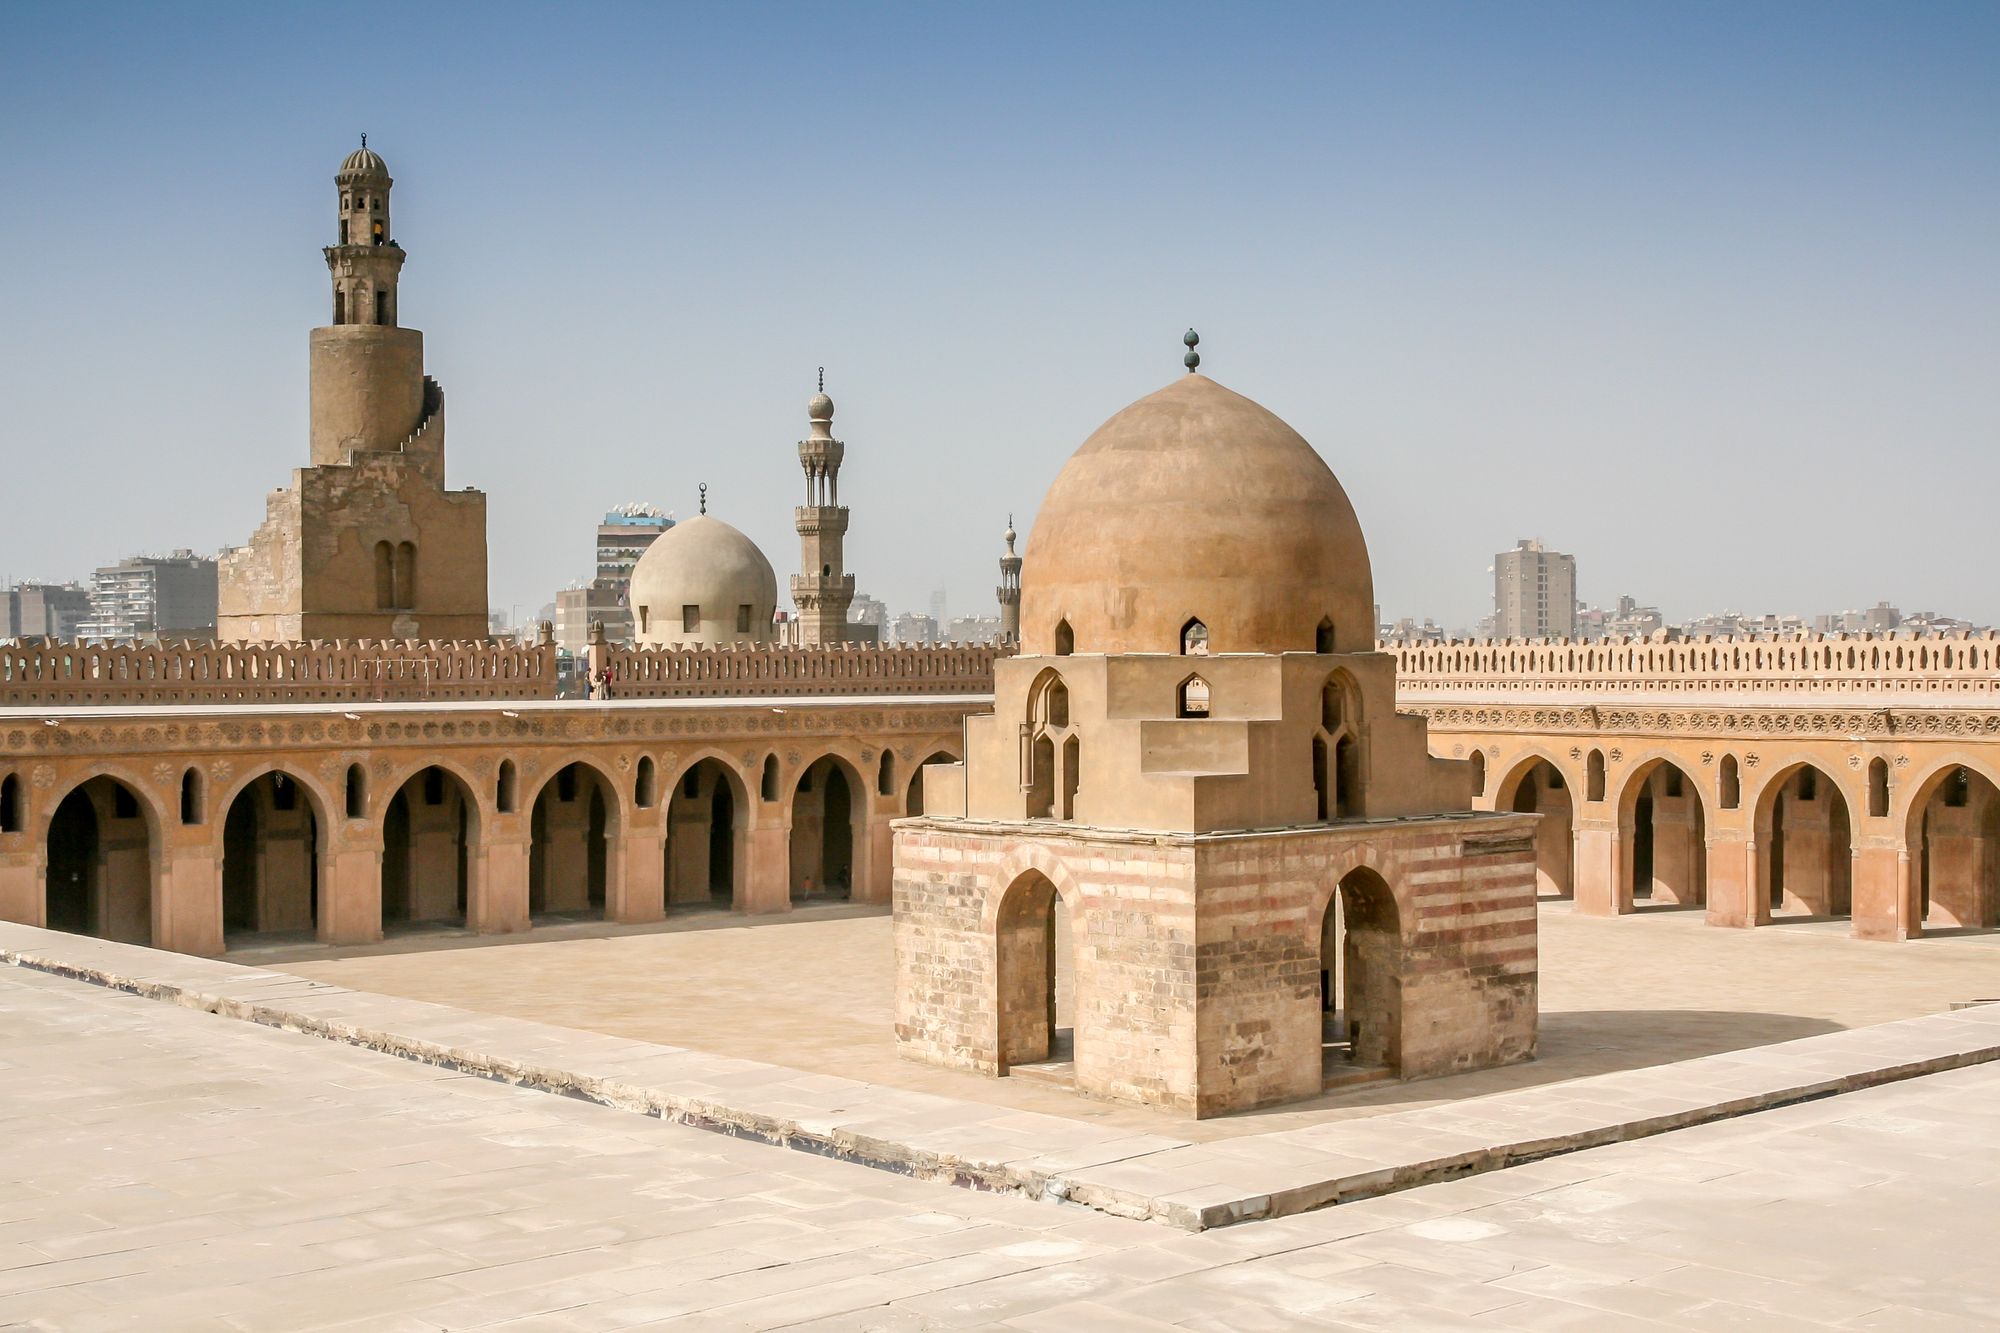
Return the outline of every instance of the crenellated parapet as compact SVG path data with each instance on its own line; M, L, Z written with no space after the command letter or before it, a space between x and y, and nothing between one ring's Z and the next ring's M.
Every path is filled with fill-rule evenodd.
M2000 698L2000 634L1989 632L1948 634L1860 633L1676 637L1664 632L1650 636L1596 640L1455 640L1417 644L1385 642L1378 647L1396 658L1399 697L1411 702L1451 698L1502 700L1657 698L1663 696L1830 696L1857 700L1917 694L1962 698Z
M753 646L683 649L668 647L613 647L606 652L614 698L669 698L861 694L876 695L990 694L994 687L994 662L1012 649L990 643L889 647L860 644L815 647Z
M0 647L0 707L40 707L551 700L557 691L554 644L428 641L340 640L275 644L181 641L147 645L72 643Z

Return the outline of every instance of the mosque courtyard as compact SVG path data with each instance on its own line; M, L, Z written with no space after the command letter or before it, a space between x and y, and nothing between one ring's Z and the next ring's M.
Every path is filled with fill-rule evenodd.
M1973 1330L1999 1322L2000 1064L1957 1069L1286 1218L1194 1234L1070 1207L944 1186L711 1133L15 967L0 968L0 1173L0 1326L66 1330L348 1330L873 1329L1683 1328ZM1809 1007L1831 1016L1915 1003L1912 978L1875 975L1861 1001L1822 989ZM466 952L521 960L573 942ZM839 935L825 922L746 934ZM1822 946L1774 941L1764 960Z
M586 923L545 926L525 938L424 934L348 950L305 946L232 952L229 959L353 988L937 1094L1192 1140L1228 1138L1450 1102L1467 1097L1688 1059L1938 1012L1956 1002L2000 996L2000 933L1930 938L1892 949L1846 937L1846 922L1799 922L1747 931L1707 928L1699 912L1656 911L1609 919L1575 915L1566 901L1551 901L1540 910L1541 1027L1539 1058L1529 1063L1432 1080L1375 1084L1255 1113L1199 1121L1077 1096L1065 1088L1022 1077L992 1079L899 1059L893 1036L893 958L887 909L835 905L807 906L785 917L746 917L720 912L672 916L662 925L631 927Z

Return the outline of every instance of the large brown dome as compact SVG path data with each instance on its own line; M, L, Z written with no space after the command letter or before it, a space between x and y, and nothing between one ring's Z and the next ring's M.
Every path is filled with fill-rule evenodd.
M1189 374L1115 414L1073 454L1050 487L1035 520L1021 574L1021 650L1030 656L1071 650L1058 643L1058 626L1066 622L1073 651L1088 654L1179 653L1183 628L1193 618L1204 624L1213 653L1325 651L1320 626L1330 623L1337 652L1368 651L1375 637L1372 577L1365 541L1352 506L1330 468L1298 433L1264 407L1198 374Z

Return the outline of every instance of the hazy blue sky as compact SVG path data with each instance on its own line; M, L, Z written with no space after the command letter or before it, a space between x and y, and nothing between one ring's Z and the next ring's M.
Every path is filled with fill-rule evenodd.
M396 177L396 233L410 253L400 304L450 397L449 480L490 493L492 601L528 611L589 570L594 517L626 499L693 512L696 483L788 573L796 564L797 441L819 364L836 399L859 585L902 610L947 585L953 613L988 611L1007 511L1024 530L1061 460L1109 414L1179 373L1180 331L1199 327L1206 370L1290 420L1343 478L1368 531L1382 610L1468 625L1489 607L1491 554L1529 535L1576 554L1586 601L1631 593L1679 617L1722 608L1811 612L1886 599L2000 622L1992 533L2000 459L2000 4L1175 5L101 6L0 5L0 236L11 269L0 305L0 576L74 577L131 551L239 544L306 453L306 331L326 318L335 167L365 129Z

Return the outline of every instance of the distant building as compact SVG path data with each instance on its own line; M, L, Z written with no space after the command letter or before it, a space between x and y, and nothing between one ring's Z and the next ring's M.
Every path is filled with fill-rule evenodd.
M635 639L634 620L629 598L631 575L639 559L661 535L675 525L672 517L648 503L626 503L604 513L595 533L595 577L590 583L558 591L552 614L558 646L578 654L584 650L592 622L602 623L608 643L629 643Z
M1880 633L1893 631L1903 624L1904 618L1901 611L1884 601L1865 611L1850 610L1815 617L1814 624L1818 631L1824 633Z
M997 641L1002 637L1002 621L997 616L960 616L950 621L943 636L948 641L958 643L981 643Z
M941 587L931 594L929 600L929 618L938 628L946 625L949 619L947 611L947 590Z
M89 592L76 583L58 584L21 583L0 591L0 640L35 638L70 640L76 639L80 625L89 617Z
M917 643L934 643L938 641L938 623L932 617L909 611L895 618L892 629L892 637L895 642L908 644Z
M1443 642L1447 636L1442 628L1429 618L1424 619L1420 625L1412 618L1405 617L1381 628L1380 637L1386 641L1400 643L1432 643Z
M214 637L217 623L218 563L183 549L164 557L135 557L94 571L89 598L89 616L77 628L78 637L100 641L121 642Z
M1575 557L1547 550L1539 540L1522 539L1514 550L1498 554L1495 559L1495 633L1498 637L1540 639L1572 636L1576 630Z
M850 608L851 624L872 626L876 629L878 638L882 637L881 632L888 628L890 619L886 603L865 594L856 593Z
M1592 607L1578 613L1575 633L1577 637L1590 640L1621 637L1643 637L1665 628L1664 617L1659 608L1639 606L1631 596L1620 596L1614 609Z

